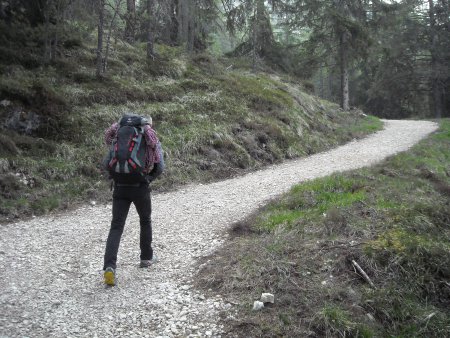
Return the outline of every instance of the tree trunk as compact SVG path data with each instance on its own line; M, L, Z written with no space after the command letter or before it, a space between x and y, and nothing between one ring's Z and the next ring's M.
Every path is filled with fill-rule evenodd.
M114 25L114 22L117 15L119 11L119 8L121 4L121 0L116 0L116 5L115 7L113 16L110 23L108 31L106 47L104 60L103 63L103 73L106 73L109 54L111 36Z
M58 7L56 10L57 12L55 16L55 23L53 27L54 31L54 37L51 44L51 51L50 60L53 61L56 59L57 50L58 40L59 39L58 35L59 23L60 21L58 17L59 13L58 12Z
M264 0L258 0L256 6L256 13L255 18L256 16L255 35L256 35L255 44L254 48L255 48L257 55L261 56L265 41L265 29L266 31L265 22L266 19L265 14L265 7Z
M172 0L170 4L170 22L168 34L169 36L169 41L174 45L178 43L178 38L179 24L178 19L179 1L177 0Z
M45 8L44 15L45 19L44 38L44 63L47 64L50 62L51 57L50 34L49 29L50 31L50 15L47 8L46 10Z
M429 6L430 30L430 40L431 46L430 50L431 56L431 85L433 102L433 106L435 117L439 119L442 117L443 107L443 103L442 94L443 90L440 78L439 65L440 62L438 54L439 43L438 38L438 33L436 29L436 21L434 8L434 4L433 0L428 0Z
M348 59L348 45L349 33L344 29L340 34L340 54L341 88L341 108L344 110L349 110L349 82Z
M147 13L148 17L147 28L147 57L153 59L154 57L154 42L152 30L152 25L153 15L152 10L153 4L153 0L147 0Z
M178 31L177 40L179 45L180 45L186 42L187 38L187 9L188 5L186 2L190 0L179 0L178 3L177 13Z
M130 44L134 43L135 39L136 14L136 11L135 0L127 0L127 12L126 19L125 36L125 40Z
M195 31L195 8L193 0L179 0L178 3L177 13L178 31L178 36L177 40L179 45L186 44L186 50L191 53L194 49Z
M330 54L328 57L328 61L327 61L329 66L327 68L327 73L328 77L327 82L327 86L326 99L331 101L333 100L334 92L333 88L334 78L334 71L333 66L331 66L335 60L335 58Z
M325 98L324 81L324 72L325 64L322 63L320 67L319 76L319 95L321 98Z
M98 24L98 43L97 50L96 71L96 75L99 79L102 75L102 65L103 61L102 59L103 39L103 35L104 13L104 0L97 0L98 2L99 19Z
M58 39L58 35L57 31L58 27L59 26L55 25L55 33L54 38L51 45L51 58L50 56L51 61L54 61L56 59L57 51Z
M251 44L252 64L252 68L253 72L256 72L257 60L257 49L258 39L259 31L258 33L259 28L257 23L256 21L257 13L257 9L255 9L254 18L255 16L255 21L252 28L251 33Z
M192 0L187 0L188 4L187 17L187 51L191 54L194 50L195 39L196 33L196 21L195 8L194 1Z

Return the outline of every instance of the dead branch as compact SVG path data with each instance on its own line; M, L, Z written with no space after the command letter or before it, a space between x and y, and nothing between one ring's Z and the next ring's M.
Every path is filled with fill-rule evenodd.
M371 287L375 289L376 288L374 284L371 280L366 273L359 265L355 260L353 260L351 261L353 265L359 272L365 280L369 283Z

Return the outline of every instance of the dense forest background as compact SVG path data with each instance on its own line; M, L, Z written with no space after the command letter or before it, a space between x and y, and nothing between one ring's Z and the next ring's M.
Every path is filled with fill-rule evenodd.
M147 58L153 62L159 58L159 51L164 45L185 47L187 53L209 53L218 56L240 56L249 58L254 69L266 68L284 72L301 79L310 91L323 98L340 103L344 111L356 106L371 114L391 118L450 116L450 4L448 0L403 0L399 1L365 0L327 0L323 1L303 0L163 0L2 0L0 4L0 60L4 68L9 63L21 63L25 68L30 69L61 63L70 53L70 48L83 45L84 41L95 39L97 43L96 77L107 78L112 72L108 63L118 44L146 44ZM3 69L2 74L7 75L7 69Z

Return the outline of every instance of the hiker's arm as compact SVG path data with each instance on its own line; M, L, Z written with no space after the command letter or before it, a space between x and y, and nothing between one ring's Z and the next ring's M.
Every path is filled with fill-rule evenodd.
M147 145L151 147L153 149L155 149L159 141L155 131L148 125L145 125L144 128L144 135Z
M158 177L164 171L165 165L162 147L160 142L158 142L156 148L157 153L158 151L159 158L159 162L155 163L154 162L153 168L149 174L147 176L147 181L150 183Z
M111 125L105 132L104 138L105 144L109 146L115 138L117 134L118 127L119 127L118 123L115 123Z

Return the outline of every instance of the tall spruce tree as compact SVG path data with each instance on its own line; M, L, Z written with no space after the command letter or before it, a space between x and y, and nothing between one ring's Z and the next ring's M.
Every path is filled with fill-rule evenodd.
M449 99L450 39L450 32L447 25L448 17L445 13L447 7L442 5L445 1L433 2L430 7L429 0L415 1L411 0L394 3L385 3L377 0L373 7L373 24L370 29L375 42L370 48L367 59L358 66L360 72L359 76L353 79L355 88L359 88L356 103L372 113L387 117L428 116L438 117L450 115L446 103Z
M264 0L223 0L223 6L226 12L227 20L227 27L231 34L240 31L244 32L244 41L235 49L235 54L252 56L254 63L257 58L263 58L271 53L275 48L275 40L269 14Z
M365 3L359 0L327 0L319 2L312 0L290 0L278 2L278 10L284 12L285 24L294 29L300 29L307 32L307 39L302 43L306 51L304 56L308 61L308 68L314 67L318 69L326 64L331 73L336 66L340 72L340 92L339 96L342 108L346 110L350 109L350 88L349 83L350 69L357 61L366 56L367 47L371 42L369 31L367 27L367 20L366 11L364 7ZM330 60L336 60L331 65Z

